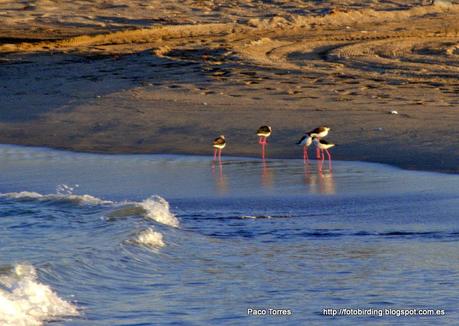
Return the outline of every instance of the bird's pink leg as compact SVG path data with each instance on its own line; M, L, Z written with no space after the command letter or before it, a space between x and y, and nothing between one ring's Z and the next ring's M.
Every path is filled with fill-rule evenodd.
M262 158L264 161L265 157L265 145L267 144L263 142L262 145Z
M327 150L329 149L324 150L327 152L329 163L329 168L330 172L332 170L331 155L329 151Z
M221 155L222 149L220 148L218 152L218 157L221 162Z
M320 174L321 172L322 174L323 161L319 160L317 164L317 168Z
M219 177L222 178L223 178L222 165L221 159L219 162Z
M213 160L215 161L217 157L217 148L215 148L214 151Z
M321 155L319 147L316 146L316 159L321 159Z
M303 155L304 163L305 163L309 160L308 157L308 148L305 146L303 146Z

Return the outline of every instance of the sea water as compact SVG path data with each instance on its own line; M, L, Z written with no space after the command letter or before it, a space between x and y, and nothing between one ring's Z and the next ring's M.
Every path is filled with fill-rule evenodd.
M302 160L266 160L223 157L223 162L212 162L211 157L160 155L100 155L1 145L0 151L0 325L265 325L379 324L458 324L459 317L459 175L407 171L384 165L356 162L334 162L333 169L313 161L305 165Z

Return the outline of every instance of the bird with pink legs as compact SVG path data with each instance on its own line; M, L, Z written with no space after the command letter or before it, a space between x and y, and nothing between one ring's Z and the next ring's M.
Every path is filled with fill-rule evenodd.
M213 160L215 161L217 158L218 156L218 160L221 160L221 153L223 148L225 148L226 144L225 136L224 135L220 135L220 136L214 139L213 143L214 153Z
M303 157L304 163L307 163L309 160L308 153L308 149L310 145L311 147L312 141L311 133L310 132L306 132L304 135L296 144L300 146L303 146Z
M316 128L309 132L309 135L313 138L315 137L319 139L319 140L327 136L331 128L325 126L321 126L317 128ZM319 149L316 145L316 157L317 159L321 159L321 154Z
M324 161L325 157L324 152L326 152L328 156L329 168L330 171L332 171L331 155L329 151L329 149L335 146L337 146L336 145L327 141L323 139L320 139L316 137L313 137L312 141L318 150L320 150L321 156L321 166L320 171L322 168L322 164Z
M259 128L258 129L256 133L259 138L259 142L258 142L262 147L262 158L264 161L265 157L265 147L267 143L267 138L271 135L272 131L272 130L271 126L264 125Z

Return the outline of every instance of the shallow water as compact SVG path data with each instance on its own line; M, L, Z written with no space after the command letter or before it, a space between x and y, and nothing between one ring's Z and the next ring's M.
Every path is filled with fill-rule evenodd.
M459 258L459 176L434 173L406 171L383 165L355 162L334 162L333 173L324 165L321 173L315 161L305 167L301 160L261 160L242 158L224 158L223 164L212 164L209 157L149 155L99 155L63 152L46 149L0 146L0 315L1 325L110 325L237 324L320 325L326 323L350 324L375 322L379 325L394 324L458 324ZM445 316L417 317L325 316L323 308L398 309L445 309ZM291 316L249 316L247 308L291 309Z

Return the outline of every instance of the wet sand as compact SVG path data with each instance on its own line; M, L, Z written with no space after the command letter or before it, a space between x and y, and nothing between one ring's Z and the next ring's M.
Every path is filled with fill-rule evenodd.
M274 130L268 146L269 158L301 158L302 150L293 144L304 132L320 125L328 125L333 129L327 139L338 144L332 153L336 159L388 163L406 168L459 173L459 114L457 110L459 85L459 25L456 20L459 5L423 5L420 1L380 2L332 1L326 4L280 1L273 4L246 1L220 2L216 1L152 2L148 5L134 1L127 4L117 1L96 2L90 8L83 2L64 1L58 4L38 0L28 6L6 1L0 4L0 17L5 23L0 29L0 143L55 147L80 151L114 153L172 153L211 154L210 140L223 132L228 139L225 155L257 156L260 152L254 131L262 124L270 124Z

